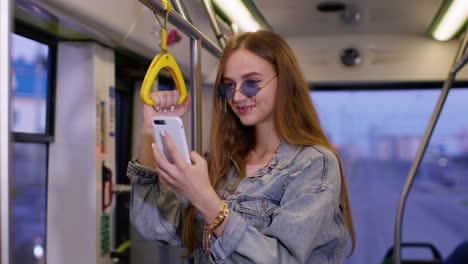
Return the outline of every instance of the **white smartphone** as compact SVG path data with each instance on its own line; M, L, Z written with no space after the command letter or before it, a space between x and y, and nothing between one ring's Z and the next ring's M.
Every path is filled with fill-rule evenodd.
M173 142L176 146L178 151L184 158L188 163L191 163L190 156L184 129L183 123L180 117L172 116L161 116L153 119L154 138L160 152L169 162L173 163L173 160L169 153L161 135L162 131L170 135Z

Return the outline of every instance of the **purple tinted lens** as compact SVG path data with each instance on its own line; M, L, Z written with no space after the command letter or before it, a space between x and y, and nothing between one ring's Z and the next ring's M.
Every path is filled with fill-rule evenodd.
M260 89L258 86L256 81L250 81L246 80L248 81L243 82L241 86L241 90L244 95L248 97L252 97L256 95L260 90Z
M218 88L218 97L222 98L224 98L222 99L227 98L227 93L231 90L233 89L231 87L232 85L224 83L221 83Z
M233 90L232 86L226 86L226 98L229 100L231 100L234 94L234 88Z
M260 90L260 89L255 81L246 81L242 83L240 91L246 96L248 97L252 97L256 95ZM234 85L233 85L229 83L221 83L218 89L218 96L230 100L233 98L235 89L234 90Z

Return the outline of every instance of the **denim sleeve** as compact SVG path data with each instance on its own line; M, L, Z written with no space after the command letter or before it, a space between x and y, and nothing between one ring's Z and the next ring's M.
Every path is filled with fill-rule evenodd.
M183 222L185 211L184 203L177 193L166 186L159 184L159 178L154 170L148 167L141 165L136 159L129 162L127 169L127 175L131 180L132 189L131 194L130 219L132 224L145 240L156 242L159 244L181 245L181 235Z
M341 263L343 256L337 256L335 252L337 245L341 246L346 239L346 232L342 221L336 219L339 213L340 173L337 161L332 153L318 148L310 148L300 155L293 165L294 169L289 170L288 182L279 206L275 212L270 226L262 232L251 226L236 212L231 212L230 218L222 236L212 241L212 257L216 263Z

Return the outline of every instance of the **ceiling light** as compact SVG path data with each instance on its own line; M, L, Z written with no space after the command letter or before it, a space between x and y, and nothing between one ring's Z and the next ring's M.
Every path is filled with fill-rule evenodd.
M467 22L468 14L468 0L445 0L435 18L430 29L429 34L435 39L441 41L446 41L454 37L462 28Z
M245 32L252 31L256 31L262 28L262 26L257 20L252 13L241 0L213 0L214 5L216 10L222 12L222 15L226 16L231 24L235 24L235 26L239 28L240 31Z

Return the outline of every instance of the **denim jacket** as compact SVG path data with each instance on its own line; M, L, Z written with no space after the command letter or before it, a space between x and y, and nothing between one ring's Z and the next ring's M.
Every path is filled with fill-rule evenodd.
M204 251L201 245L203 224L202 216L197 216L198 238L196 250L184 261L188 263L269 263L342 263L347 239L347 232L339 204L341 183L337 159L330 151L318 146L307 147L293 146L283 142L268 165L242 180L234 166L218 185L217 192L220 198L225 200L232 212L221 237L212 236L210 248ZM159 184L158 177L152 169L138 164L138 160L131 160L127 170L127 175L132 181L131 210L131 222L145 239L162 244L181 245L181 236L187 203L185 199L166 186Z

